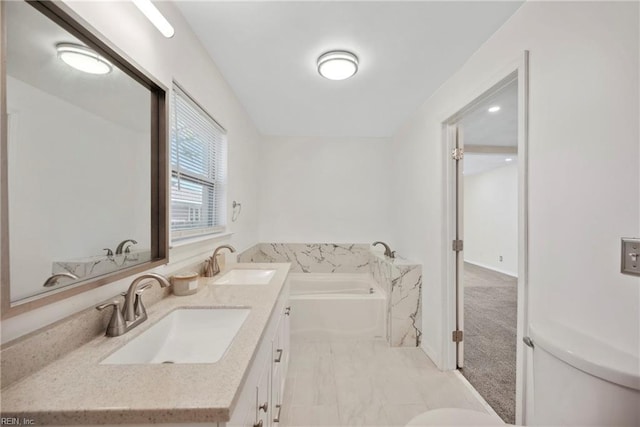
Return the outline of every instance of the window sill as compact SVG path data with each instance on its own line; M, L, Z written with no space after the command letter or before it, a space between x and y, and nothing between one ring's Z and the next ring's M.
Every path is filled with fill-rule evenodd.
M233 235L233 232L224 232L222 233L205 235L201 236L192 237L181 239L177 241L170 244L169 249L172 249L185 246L192 244L203 242L211 240L217 240L229 237Z

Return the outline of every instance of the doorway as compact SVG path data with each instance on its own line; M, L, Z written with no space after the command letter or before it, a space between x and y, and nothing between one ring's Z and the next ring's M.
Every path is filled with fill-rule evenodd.
M518 195L517 110L518 106L517 80L514 80L477 105L473 110L464 114L457 124L463 136L464 152L461 177L463 234L462 271L457 271L462 277L463 304L458 308L464 311L464 352L459 370L504 421L511 424L515 423L518 248Z
M455 322L452 339L455 350L455 366L460 372L506 423L523 423L524 371L523 350L519 344L526 317L524 288L526 251L526 232L525 180L526 152L518 152L525 145L521 126L525 116L521 110L519 75L517 71L491 88L446 122L448 141L451 152L450 199L452 250L451 274L455 298L452 302Z

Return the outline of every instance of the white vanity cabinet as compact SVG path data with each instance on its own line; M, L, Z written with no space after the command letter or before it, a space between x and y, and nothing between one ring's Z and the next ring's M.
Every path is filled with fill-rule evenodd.
M277 426L282 409L285 383L290 357L289 317L290 310L288 299L288 278L285 284L258 348L248 374L229 422L225 424L219 423L219 427L266 427Z

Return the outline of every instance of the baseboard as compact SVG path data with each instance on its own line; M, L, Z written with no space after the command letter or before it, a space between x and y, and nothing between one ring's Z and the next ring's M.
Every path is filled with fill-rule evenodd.
M518 278L518 276L516 273L496 268L494 266L490 266L485 264L473 261L465 260L463 262L467 263L487 269L503 274L507 275L511 277Z
M443 370L443 368L441 362L441 358L439 357L439 353L435 351L432 347L428 346L423 340L420 347L426 354L436 366L438 369Z
M488 413L495 416L497 418L496 423L501 424L505 424L505 423L492 407L488 403L479 393L467 379L461 374L459 370L455 370L455 374L462 383L464 383L467 388L471 393L482 405L487 412Z

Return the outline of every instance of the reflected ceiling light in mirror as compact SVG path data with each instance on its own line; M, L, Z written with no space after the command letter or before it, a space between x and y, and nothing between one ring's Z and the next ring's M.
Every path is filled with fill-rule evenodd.
M112 71L113 67L109 61L91 49L85 46L69 43L60 43L56 45L57 54L60 59L68 65L78 70L92 74L107 74Z
M488 110L488 112L492 113L496 113L496 112L500 111L501 107L496 105L495 106L491 106Z
M135 5L151 22L159 31L164 37L169 38L174 36L175 32L174 28L150 0L131 0Z
M358 67L358 60L357 56L350 52L344 51L330 51L320 56L317 61L317 65L319 74L324 77L331 80L343 80L351 77L356 74Z

